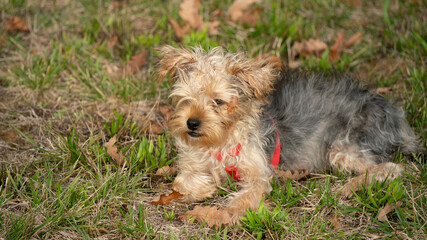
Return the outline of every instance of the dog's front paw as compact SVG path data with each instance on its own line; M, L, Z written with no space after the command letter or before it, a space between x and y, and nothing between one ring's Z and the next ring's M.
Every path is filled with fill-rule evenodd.
M180 220L187 222L191 222L195 220L201 223L206 223L209 227L218 226L228 226L240 224L239 219L240 215L234 213L229 209L219 209L215 206L210 207L208 206L203 207L197 206L193 210L185 212L185 214L180 216Z
M204 200L205 198L209 198L213 196L217 189L216 186L207 182L194 181L194 179L189 176L183 177L185 176L178 176L173 183L172 187L174 191L175 191L180 193L184 195L178 199L178 201L187 202L196 202Z

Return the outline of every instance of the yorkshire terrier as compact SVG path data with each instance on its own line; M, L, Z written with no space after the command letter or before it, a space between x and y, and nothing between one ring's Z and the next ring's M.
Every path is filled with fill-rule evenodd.
M403 110L393 105L382 97L365 89L355 80L340 74L321 74L286 69L278 73L271 64L264 60L255 60L247 57L242 53L230 53L219 47L214 48L207 52L199 47L188 49L179 49L169 46L163 46L158 50L163 57L159 62L158 71L161 80L168 74L174 84L170 96L175 110L168 123L168 129L174 138L178 153L177 167L178 173L173 183L173 189L182 194L183 201L198 201L212 197L218 188L227 180L227 176L233 177L237 182L240 190L231 196L227 209L236 219L245 214L246 209L257 209L264 194L268 194L272 189L269 182L275 174L274 168L286 170L305 170L309 172L321 172L332 168L359 175L350 180L341 191L342 196L348 197L362 185L374 178L380 181L393 179L400 175L403 169L401 165L390 162L392 154L399 150L404 153L418 152L419 148L416 138L405 118Z

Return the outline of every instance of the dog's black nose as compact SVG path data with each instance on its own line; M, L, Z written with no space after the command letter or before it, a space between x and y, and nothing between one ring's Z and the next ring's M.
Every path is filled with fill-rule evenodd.
M201 121L199 119L189 118L187 121L187 125L188 129L192 130L193 131L197 130L200 126L201 125Z

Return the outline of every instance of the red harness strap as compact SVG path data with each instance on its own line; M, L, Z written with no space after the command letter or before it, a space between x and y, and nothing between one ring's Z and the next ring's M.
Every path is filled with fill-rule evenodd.
M225 169L226 172L237 181L240 181L240 175L238 169L234 166L226 166ZM229 156L237 158L240 152L241 148L241 144L239 143L233 151L228 154ZM222 161L223 158L221 150L220 152L219 150L216 157L218 161Z
M276 167L277 169L279 162L280 158L281 148L279 133L277 126L274 121L270 114L266 113L270 118L276 130L276 146L272 159L271 163L275 169ZM226 166L225 169L226 172L237 181L240 181L240 175L238 170L236 166ZM229 156L237 158L241 150L241 144L239 143L234 150L227 154L229 155ZM223 156L221 151L217 151L219 152L215 155L218 161L222 161L223 160Z
M277 126L275 122L271 116L270 114L266 113L268 115L272 122L275 128L276 132L276 146L272 159L271 163L275 169L278 168L279 160L280 160L281 146L280 140L279 133Z

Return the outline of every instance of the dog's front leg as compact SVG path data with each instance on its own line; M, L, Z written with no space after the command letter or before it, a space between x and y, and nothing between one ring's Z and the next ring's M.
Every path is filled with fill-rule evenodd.
M200 172L195 172L184 170L179 172L173 183L173 190L185 195L180 198L181 201L188 201L195 202L204 200L204 198L209 198L213 196L217 189L217 187L212 176L212 175L206 173Z
M234 221L237 222L240 216L245 216L247 208L253 210L258 209L260 203L265 194L270 193L272 189L269 180L269 169L265 166L261 167L259 166L250 166L241 168L240 172L243 177L241 182L239 184L242 189L238 192L232 195L227 209L232 215Z

